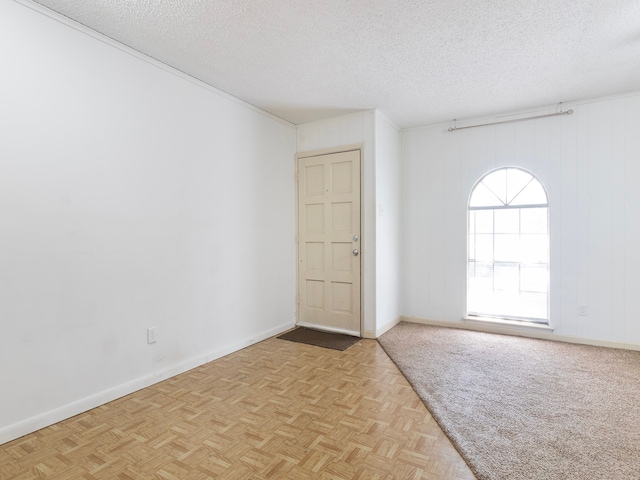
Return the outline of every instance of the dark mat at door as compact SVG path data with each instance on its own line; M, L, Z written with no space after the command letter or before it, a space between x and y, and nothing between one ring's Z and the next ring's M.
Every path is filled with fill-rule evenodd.
M299 327L295 329L277 337L277 338L312 345L343 351L359 341L360 338L343 334L324 332L303 327Z

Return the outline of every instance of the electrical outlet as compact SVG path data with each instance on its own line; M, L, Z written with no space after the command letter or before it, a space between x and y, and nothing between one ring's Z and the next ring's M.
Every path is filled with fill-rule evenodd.
M147 342L148 344L152 344L156 342L157 340L157 327L151 327L147 328Z
M578 315L581 316L587 316L588 314L588 309L587 305L578 305Z

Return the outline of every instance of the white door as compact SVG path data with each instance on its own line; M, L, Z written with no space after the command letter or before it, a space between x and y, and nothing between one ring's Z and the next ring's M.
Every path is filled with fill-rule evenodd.
M298 158L298 325L359 336L361 332L360 321L361 248L360 229L361 214L360 209L360 150Z

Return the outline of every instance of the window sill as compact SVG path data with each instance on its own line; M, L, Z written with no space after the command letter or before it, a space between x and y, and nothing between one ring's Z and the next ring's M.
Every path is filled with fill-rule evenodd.
M463 317L463 322L486 325L489 324L499 326L505 326L531 330L532 329L538 331L553 332L554 329L549 324L541 324L532 322L528 322L492 317L473 316Z

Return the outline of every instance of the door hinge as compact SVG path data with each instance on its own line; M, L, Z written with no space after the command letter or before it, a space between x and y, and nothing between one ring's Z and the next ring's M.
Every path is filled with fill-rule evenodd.
M298 293L296 296L296 303L299 304L300 302L300 296Z

